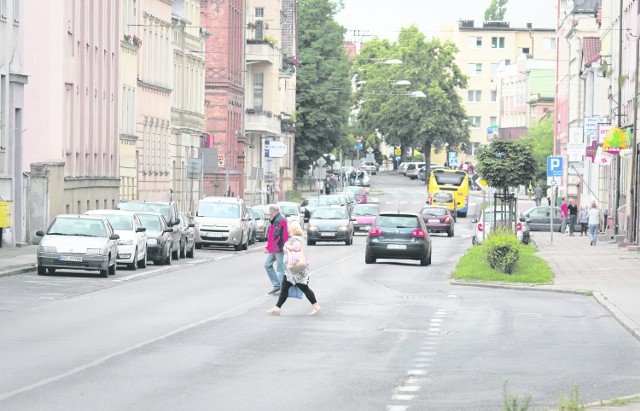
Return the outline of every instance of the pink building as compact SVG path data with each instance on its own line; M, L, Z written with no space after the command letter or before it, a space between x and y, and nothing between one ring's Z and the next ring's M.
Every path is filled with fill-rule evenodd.
M25 66L30 76L30 87L25 90L24 145L23 165L25 170L31 170L27 202L30 206L28 235L44 227L59 213L83 213L90 209L112 207L118 198L118 130L119 16L120 0L89 1L71 0L63 3L25 1L24 6L26 23L24 34Z

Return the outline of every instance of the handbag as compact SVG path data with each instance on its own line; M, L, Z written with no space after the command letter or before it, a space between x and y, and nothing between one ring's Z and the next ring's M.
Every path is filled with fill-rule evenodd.
M287 265L288 270L293 273L297 273L305 270L308 266L308 262L306 256L305 256L303 251L302 250L298 252L297 251L298 257L298 259L293 264Z
M303 293L297 286L294 285L290 287L288 291L288 297L293 298L302 299L304 294Z

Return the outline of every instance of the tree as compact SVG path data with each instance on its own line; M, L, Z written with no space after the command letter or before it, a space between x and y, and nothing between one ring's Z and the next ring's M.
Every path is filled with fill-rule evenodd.
M402 28L397 41L392 43L385 39L373 38L356 60L353 72L359 85L356 95L359 128L368 134L379 133L387 144L401 147L404 156L407 147L417 147L422 149L428 168L432 148L439 150L447 144L450 150L464 147L469 141L469 131L466 124L467 116L456 89L466 88L466 78L455 63L455 55L458 51L454 43L435 38L428 40L415 25L406 28ZM390 59L399 59L403 64L384 64ZM424 93L425 97L417 98L408 91ZM398 85L399 80L409 81L410 85Z
M484 19L486 21L503 21L506 10L506 5L508 2L508 0L492 0L490 6L485 10Z
M315 159L341 145L347 137L351 95L350 65L343 46L343 41L346 30L333 19L343 4L328 0L298 0L298 25L299 35L298 42L300 66L297 70L296 111L296 147L297 173L300 177Z
M525 140L531 145L536 166L535 172L532 181L533 186L538 182L542 183L542 187L546 186L546 169L547 157L553 154L553 143L554 117L550 116L539 121L539 122L529 129L528 135L522 138Z

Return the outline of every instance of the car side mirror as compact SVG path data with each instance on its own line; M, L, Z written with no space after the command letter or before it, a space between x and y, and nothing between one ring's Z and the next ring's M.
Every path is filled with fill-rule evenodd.
M195 227L195 223L189 223L188 227Z
M475 219L475 218L471 220L471 223L477 223L478 221L478 219Z
M146 227L138 227L136 230L136 232L146 232Z
M525 218L523 217L522 217L518 220L521 222L527 222Z
M527 219L524 219L526 223L530 223L531 221L531 219L529 218L525 218Z
M175 223L174 221L174 225L180 224L181 221L180 218L176 218Z
M111 234L109 238L111 240L119 240L120 238L119 234L117 234L113 233L115 234Z
M166 228L163 232L172 233L174 232L174 229L169 227L170 228Z
M36 233L36 237L37 236L41 237L45 235L45 234L42 230L38 230Z

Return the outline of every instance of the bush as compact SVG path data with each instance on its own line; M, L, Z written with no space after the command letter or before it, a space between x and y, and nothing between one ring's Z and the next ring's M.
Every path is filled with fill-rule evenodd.
M520 244L515 234L507 228L501 227L496 227L490 234L486 240L484 245L487 260L491 268L507 274L513 273L518 262L520 251Z

